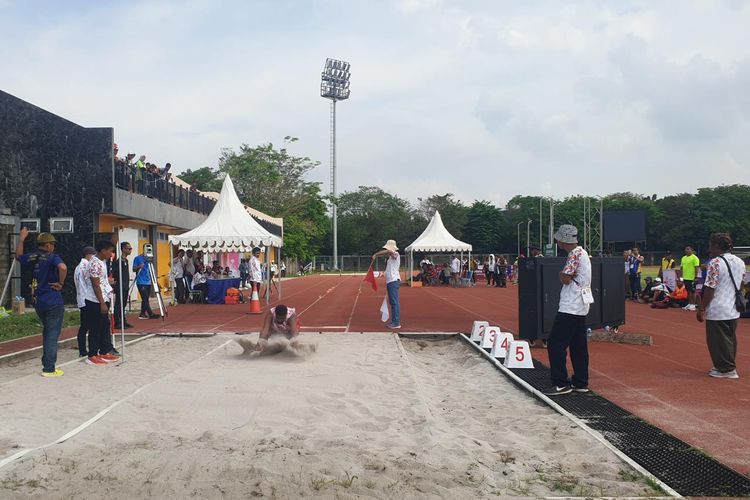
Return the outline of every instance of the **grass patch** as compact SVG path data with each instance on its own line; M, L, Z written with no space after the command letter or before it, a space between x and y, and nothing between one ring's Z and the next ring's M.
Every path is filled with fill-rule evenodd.
M20 316L11 316L0 318L0 342L40 334L42 333L42 325L37 315L32 311ZM80 314L78 310L73 311L66 311L64 315L63 324L63 328L80 325Z
M621 469L618 474L623 481L628 482L635 482L641 480L641 474L635 471L625 469Z

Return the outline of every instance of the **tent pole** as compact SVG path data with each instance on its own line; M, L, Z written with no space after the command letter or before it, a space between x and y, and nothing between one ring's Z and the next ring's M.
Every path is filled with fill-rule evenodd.
M281 300L282 296L282 274L281 270L282 260L282 250L281 250L283 243L283 239L284 233L283 226L282 224L281 231L281 237L282 241L278 249L278 259L279 261L277 265L277 269L279 276L278 278L279 282L278 286L279 300Z
M267 279L266 302L267 307L270 302L271 286L270 263L270 252L271 246L265 246L266 252L266 267Z

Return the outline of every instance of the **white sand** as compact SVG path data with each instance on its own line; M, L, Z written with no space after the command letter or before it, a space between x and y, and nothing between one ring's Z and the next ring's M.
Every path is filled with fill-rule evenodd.
M631 496L651 492L641 481L624 481L618 473L632 470L598 442L564 418L523 393L457 340L440 341L402 340L408 358L402 357L395 337L389 334L303 334L303 342L319 346L317 352L260 357L244 355L233 337L150 339L130 347L130 361L122 366L94 367L79 363L67 367L65 376L55 380L28 375L0 387L0 460L20 449L47 444L141 387L148 386L69 441L30 454L0 470L0 498L144 498L226 498L315 496L322 498L476 498L512 496Z

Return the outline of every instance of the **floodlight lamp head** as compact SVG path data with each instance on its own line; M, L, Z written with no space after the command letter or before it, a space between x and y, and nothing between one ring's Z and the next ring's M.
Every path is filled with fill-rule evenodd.
M331 58L327 58L321 77L321 96L333 100L344 100L348 98L350 94L349 85L350 74L349 70L350 66L348 62L336 60Z

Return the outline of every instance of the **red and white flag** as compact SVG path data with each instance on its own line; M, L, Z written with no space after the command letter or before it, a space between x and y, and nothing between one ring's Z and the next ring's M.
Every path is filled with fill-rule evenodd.
M365 280L362 281L371 283L371 285L374 291L377 292L378 288L377 281L374 273L373 266L371 265L368 270L367 274L364 279Z
M384 298L383 302L380 308L381 316L381 321L385 323L389 320L389 311L387 297L387 293L384 297Z

